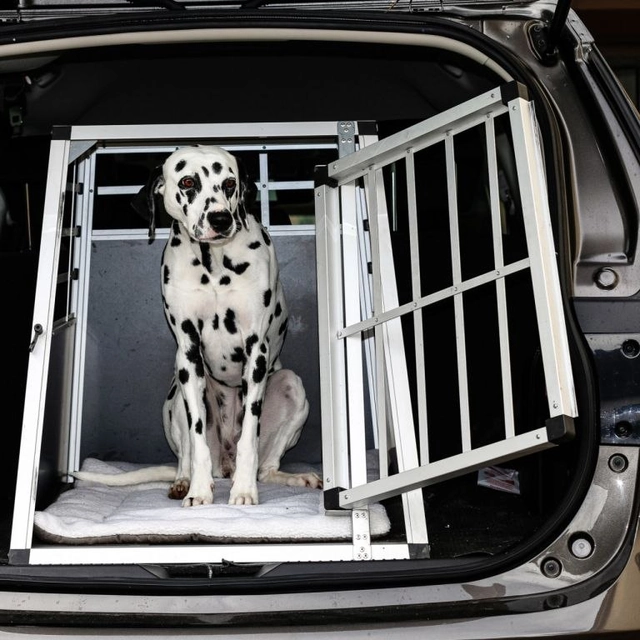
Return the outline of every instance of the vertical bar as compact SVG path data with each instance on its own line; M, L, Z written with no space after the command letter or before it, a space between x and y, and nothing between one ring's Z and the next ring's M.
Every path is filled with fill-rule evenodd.
M378 179L382 180L381 170L372 167L365 178L369 211L369 226L371 238L371 245L373 305L373 315L383 312L382 283L379 246L380 247L378 212L379 205L378 198ZM376 397L376 420L379 434L387 430L386 403L385 355L383 329L382 325L377 325L374 330L375 359Z
M559 279L542 156L535 117L530 103L517 97L508 104L526 236L530 262L536 310L549 407L551 417L562 415L573 417L578 416L571 369L570 358Z
M51 144L44 210L34 307L33 323L41 325L44 330L30 354L26 387L14 512L10 545L12 550L30 549L33 533L33 523L39 467L52 332L63 216L65 191L68 167L67 161L69 149L69 140L53 140Z
M338 328L342 326L343 316L343 294L342 267L340 253L340 229L338 191L324 185L315 189L316 207L316 238L319 352L321 396L323 476L325 490L337 487L347 487L349 481L347 423L345 352L343 342L336 339Z
M428 422L427 409L423 324L423 313L421 307L413 312L416 367L416 383L418 414L418 425L420 456L420 464L425 466L429 461ZM420 258L418 228L415 165L413 152L409 149L406 159L406 173L411 267L412 295L414 301L421 298Z
M269 189L268 160L268 153L259 153L259 164L260 182L259 186L261 213L261 222L266 229L268 230L270 226L270 212Z
M368 268L371 261L371 244L368 229L365 229L365 216L367 225L369 221L365 214L367 210L365 194L362 188L357 187L357 218L360 258L359 262L361 283L360 295L361 305L361 318L368 318L373 316L372 287L371 275ZM375 353L374 337L362 334L362 342L365 355L366 371L369 395L369 405L372 409L375 405L376 380L374 367ZM378 431L375 411L371 411L370 416L374 447L378 449L380 458L380 474L385 473L388 467L386 431L381 433Z
M361 334L357 333L346 338L347 388L349 425L351 481L350 487L367 482L366 457L366 445L364 415L362 340ZM356 188L354 183L341 187L342 233L342 255L344 279L344 321L346 325L361 321L360 304L359 253L356 218Z
M384 351L384 377L383 392L388 399L386 409L391 425L397 457L398 467L400 472L417 467L419 462L408 377L406 356L401 321L399 317L376 327L376 332L382 332L382 347ZM370 226L375 225L375 235L372 235L372 253L379 262L378 268L382 297L381 306L375 307L382 311L399 306L398 300L391 234L387 209L382 169L376 168L375 173L376 181L370 197L375 198L375 208L370 215ZM421 554L425 553L428 545L428 536L422 491L419 489L403 493L402 497L407 543L418 546Z
M513 404L507 307L505 281L503 277L496 281L497 310L499 327L499 341L503 398L503 405L505 428L505 437L509 438L515 436L515 425ZM485 126L488 168L488 175L494 256L494 265L497 272L501 272L504 264L502 237L502 224L499 194L498 173L498 166L495 139L495 123L493 118L488 118Z
M68 473L78 470L81 463L80 459L84 392L85 366L86 355L91 253L91 244L93 229L93 212L95 193L95 175L96 155L92 154L80 164L81 175L86 187L80 197L80 218L81 236L75 239L78 256L78 279L76 283L75 306L77 319L74 354L68 465Z
M469 403L464 320L464 311L462 293L460 292L453 296L454 306L457 359L461 426L462 450L468 452L471 448ZM454 291L458 289L462 281L461 257L460 252L457 195L457 182L454 147L454 137L449 131L445 141L448 199L453 282Z

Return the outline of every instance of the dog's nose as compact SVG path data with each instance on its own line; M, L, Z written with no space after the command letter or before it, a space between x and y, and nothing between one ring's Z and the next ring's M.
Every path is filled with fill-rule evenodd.
M233 220L230 212L226 210L210 212L207 215L207 221L211 228L218 232L223 232L229 229L232 224Z

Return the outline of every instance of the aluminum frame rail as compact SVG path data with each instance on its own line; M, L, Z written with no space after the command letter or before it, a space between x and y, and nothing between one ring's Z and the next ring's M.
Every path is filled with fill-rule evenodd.
M481 468L548 448L572 435L577 410L542 158L534 111L523 86L514 82L488 92L345 157L318 171L316 180L318 272L321 338L321 385L327 391L323 397L323 429L327 430L324 464L334 477L326 484L325 505L330 509L353 509ZM364 428L356 413L361 410L362 384L356 353L366 331L375 333L376 416L380 442L389 422L386 398L394 394L389 367L400 356L387 342L388 325L406 314L415 314L415 344L423 343L421 309L448 298L454 304L462 453L436 462L429 462L424 350L416 348L417 394L421 461L390 476L366 483L353 483L344 434ZM464 292L494 282L496 290L505 429L505 439L476 449L472 449L464 323ZM544 426L515 436L505 284L506 276L528 269L531 274L550 416ZM485 128L491 211L494 269L464 281L461 267L454 140L456 135L479 125ZM426 296L420 296L419 259L414 153L438 143L444 143L446 165L453 285ZM400 160L406 162L412 288L413 300L401 305L386 305L383 292L390 274L382 272L391 257L391 245L385 243L386 205L382 173L385 167ZM511 129L529 257L506 265L503 258L494 119L507 113ZM355 320L350 301L355 293L353 268L355 247L353 221L340 213L340 192L353 188L357 179L365 178L372 245L373 310L370 316ZM396 448L414 450L416 437L411 423L395 430ZM340 228L344 242L340 256ZM408 416L412 407L402 406Z

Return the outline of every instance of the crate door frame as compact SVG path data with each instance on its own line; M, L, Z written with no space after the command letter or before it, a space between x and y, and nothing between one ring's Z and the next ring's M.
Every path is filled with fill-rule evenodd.
M349 442L349 446L326 447L325 465L335 479L325 489L326 508L358 511L367 505L399 494L403 496L432 484L484 467L540 451L571 437L577 409L549 209L542 153L533 104L528 100L526 88L514 82L488 92L336 161L317 173L316 204L319 298L329 310L320 325L321 386L330 390L323 397L323 442ZM392 326L405 314L414 314L415 344L422 344L422 309L446 298L454 303L461 426L462 453L432 463L429 459L423 349L416 349L418 438L414 432L410 406L397 402L399 392L390 383L394 365L405 357L390 345ZM505 439L474 449L471 442L464 328L463 292L495 282L497 294L505 428ZM515 434L509 366L509 346L505 286L505 277L526 269L531 275L550 416L544 425L526 433ZM484 126L487 145L494 258L494 269L465 281L461 273L454 136L477 126ZM453 285L428 296L420 296L418 232L414 163L414 153L440 142L445 144ZM362 421L353 411L353 398L362 398L362 367L361 344L365 333L373 331L375 340L376 418L381 442L388 430L394 433L396 448L421 451L421 463L404 466L397 474L362 483ZM406 161L412 288L412 300L403 304L389 304L388 281L393 276L383 270L392 253L388 239L383 168L398 161ZM505 265L502 250L494 119L507 113L512 134L528 254L524 259ZM353 281L359 264L358 245L351 237L356 234L350 209L344 207L342 192L351 193L362 178L365 184L372 252L373 309L370 314L361 314ZM389 411L389 397L403 413ZM366 287L361 276L359 288Z

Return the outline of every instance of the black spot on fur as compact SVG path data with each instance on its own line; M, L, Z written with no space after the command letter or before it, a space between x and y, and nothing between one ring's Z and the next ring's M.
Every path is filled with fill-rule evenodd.
M261 230L263 239L266 245L269 246L271 245L271 240L265 229L263 229Z
M262 406L262 401L254 401L251 405L251 414L259 418L261 414Z
M181 245L181 240L179 237L173 236L171 240L170 244L172 247L176 247Z
M201 265L201 261L197 258L194 258L191 263L193 266L197 266Z
M288 322L285 318L285 320L283 323L280 327L278 332L280 336L281 335L287 331L288 323Z
M204 377L204 368L201 350L200 335L193 323L189 319L182 322L181 327L184 333L188 335L191 341L191 344L186 353L186 357L191 363L195 365L195 372L198 377Z
M260 383L264 378L266 374L267 370L267 364L266 359L264 355L260 355L256 360L256 365L252 375L254 383Z
M163 271L163 281L165 285L169 283L170 277L170 272L169 268L165 264Z
M186 161L184 160L182 160L178 162L175 167L175 171L178 172L182 171L186 165Z
M276 318L280 316L282 312L282 307L279 301L276 305L274 312Z
M243 396L246 396L248 389L248 384L246 380L246 379L243 378L241 384L241 394L242 392Z
M170 324L174 326L176 325L176 321L174 316L171 313L169 317Z
M229 276L225 275L220 278L219 284L224 286L225 285L229 285L231 281L231 279Z
M182 197L180 192L176 192L176 202L177 200L178 204L181 204L182 201Z
M192 425L192 418L191 413L189 409L189 406L186 400L184 400L184 403L187 420L188 426L190 429Z
M248 245L248 248L253 250L258 249L261 245L262 244L258 241L254 241Z
M263 343L260 345L260 349L261 353L266 354L267 350L265 343Z
M196 423L195 428L196 433L201 434L202 434L203 430L203 424L201 419L198 419Z
M210 246L206 243L200 243L202 259L202 263L206 270L210 273L212 272L212 263Z
M168 400L171 400L174 396L177 390L177 387L174 383L171 387L167 397Z
M187 369L181 368L178 373L178 377L180 381L182 384L186 384L188 382L189 378L189 373Z
M172 230L175 235L181 235L181 226L179 222L177 220L173 220L171 226Z
M205 176L208 177L209 175L209 171L205 166L201 166L202 170Z
M219 318L218 314L215 314L212 323L213 329L216 330L219 328Z
M253 347L258 341L258 337L255 333L247 337L245 344L245 349L248 356L250 356Z
M205 274L204 273L201 277L201 284L205 285L209 283L209 277Z
M245 262L239 263L234 265L231 260L228 256L224 255L223 258L223 266L227 269L239 275L245 272L248 267L250 266L250 262Z
M235 312L231 309L227 309L224 320L225 327L229 333L234 334L237 332L237 328L235 320Z
M264 292L263 296L264 306L267 307L269 306L271 301L272 293L271 289L269 289Z
M243 363L246 359L244 352L241 347L236 347L230 357L231 361L238 363Z
M218 162L214 162L212 166L212 168L215 174L218 175L222 170L222 165Z

